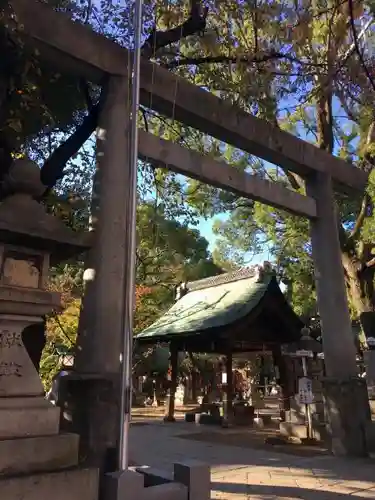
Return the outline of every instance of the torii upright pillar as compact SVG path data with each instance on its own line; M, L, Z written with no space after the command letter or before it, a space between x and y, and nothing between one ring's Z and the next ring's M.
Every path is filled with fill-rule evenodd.
M97 158L99 179L98 186L98 219L94 225L93 244L90 252L85 294L80 320L75 361L75 376L80 379L74 399L77 409L73 416L75 430L81 435L82 451L88 463L98 466L105 472L111 472L117 469L117 458L120 421L120 376L121 366L120 357L123 339L124 283L128 259L135 258L126 251L127 226L128 216L125 202L129 196L130 187L127 160L129 154L130 124L130 107L129 80L119 76L112 76L109 81L105 102L100 114L97 135Z
M328 426L332 439L332 450L336 455L367 456L366 433L370 418L366 382L357 377L356 351L347 300L339 237L338 220L331 176L322 173L317 175L307 181L307 194L316 199L317 211L317 218L311 222L312 257L314 261L318 306L321 322L326 375L323 384L325 401L328 419Z

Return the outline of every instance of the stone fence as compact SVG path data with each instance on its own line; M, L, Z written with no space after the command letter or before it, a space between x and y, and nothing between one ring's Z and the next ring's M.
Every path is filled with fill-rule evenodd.
M210 466L198 462L189 460L189 461L174 464L174 472L171 474L146 466L138 467L134 467L127 471L111 473L107 475L106 482L106 491L105 500L122 500L126 499L149 500L210 500Z

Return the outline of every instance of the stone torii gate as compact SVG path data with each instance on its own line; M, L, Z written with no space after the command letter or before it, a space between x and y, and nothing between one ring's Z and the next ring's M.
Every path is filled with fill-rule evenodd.
M255 199L309 219L319 308L321 319L327 379L324 384L335 453L362 456L366 454L366 426L368 422L368 402L365 382L357 378L356 356L347 301L340 250L334 194L334 189L347 193L364 190L368 175L349 164L237 108L151 62L143 60L141 64L141 104L243 150L298 174L306 180L306 196L246 173L239 172L227 165L142 131L139 137L140 156L169 169L251 199ZM128 152L129 102L128 89L131 73L129 51L108 39L33 0L9 0L16 16L15 26L23 25L19 33L24 39L26 49L38 49L41 55L61 71L65 71L99 84L109 77L108 97L101 114L100 127L105 128L107 137L100 163L101 175L99 220L92 252L95 270L95 281L91 284L90 322L81 328L75 369L79 374L110 381L115 388L118 380L122 333L121 320L123 284L118 276L123 276L129 257L123 250L127 236L123 201L128 195L128 171L124 166ZM117 417L110 417L109 402L96 396L96 412L89 422L88 438L92 455L105 453L105 449L116 446ZM106 430L101 429L106 421Z

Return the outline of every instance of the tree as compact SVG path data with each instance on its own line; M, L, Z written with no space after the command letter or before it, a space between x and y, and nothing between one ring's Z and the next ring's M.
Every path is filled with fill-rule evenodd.
M149 200L138 205L137 214L137 257L136 264L137 302L135 331L139 332L154 321L167 309L171 306L175 299L175 288L179 283L203 278L221 273L221 269L215 265L208 251L208 242L197 230L189 228L186 223L179 222L166 216L163 209L163 205L157 205Z
M13 154L26 153L37 156L41 163L41 178L46 187L52 189L64 175L67 163L79 151L95 130L101 103L105 96L105 84L100 88L80 79L62 75L41 60L38 50L31 53L25 47L21 37L22 29L12 11L11 3L6 2L0 9L0 19L5 19L0 28L0 49L6 56L0 65L0 138L1 178L8 170ZM47 0L51 7L67 13L76 21L89 25L128 46L132 38L131 25L131 6L114 6L111 0L103 0L99 6L88 0L88 3L71 0ZM150 58L157 51L182 38L201 32L205 27L207 10L202 8L198 0L192 0L187 17L180 25L169 30L158 31L156 21L149 19L150 30L143 47L143 56ZM34 151L45 144L46 136L48 156Z
M321 148L354 162L357 168L371 169L374 161L373 135L374 130L372 70L374 66L373 54L368 49L373 42L368 37L366 47L359 40L359 21L368 21L373 14L373 6L365 2L333 0L317 2L264 2L257 0L246 2L211 2L209 11L197 0L192 0L188 8L184 2L146 4L145 15L146 40L143 53L165 67L216 93L261 118L315 143ZM228 242L231 248L223 254L241 263L241 254L269 242L283 278L289 282L293 292L293 300L301 313L312 308L313 284L309 254L309 241L306 224L281 213L247 201L156 168L151 165L143 168L143 175L153 179L152 189L170 194L173 202L163 210L181 214L193 223L198 213L207 217L226 211L232 212L231 220L217 226L217 232L223 237L222 250ZM342 256L353 315L359 317L365 331L370 332L374 308L373 292L374 264L372 239L373 229L372 207L374 191L372 178L364 199L338 198L341 220L340 229ZM236 168L253 171L303 193L303 183L299 177L266 164L246 154L194 131L173 120L168 120L147 109L143 109L144 126L159 135L170 138L217 158L223 158ZM76 82L79 96L69 109L73 117L68 127L57 129L63 136L55 150L41 159L43 176L48 186L53 186L63 174L67 159L76 153L95 128L101 91L86 82ZM131 41L130 5L114 7L108 0L100 4L50 3L62 9L69 9L76 18L125 44ZM33 77L23 70L26 59L15 32L5 31L2 43L13 44L3 66L8 72L14 62L21 82L13 87L2 83L3 94L14 104ZM35 63L29 72L44 74L44 70L36 54ZM25 127L23 134L25 147L31 148L30 132ZM6 138L15 136L5 119L6 127L0 127ZM9 140L2 148L3 154L16 151ZM63 124L70 120L56 112L55 123ZM43 141L51 129L50 121L41 132ZM0 108L8 110L3 97ZM304 286L296 286L297 275ZM63 132L71 132L67 139Z
M162 212L162 207L155 208L151 201L139 204L137 216L137 234L138 238L134 333L140 332L157 319L174 301L175 286L182 281L202 278L222 272L212 261L207 248L209 243L196 231L183 224L165 217ZM82 260L78 260L56 267L53 271L49 286L51 290L61 293L63 311L60 315L52 314L47 321L47 340L40 366L40 371L45 387L49 387L53 377L61 366L60 349L73 350L76 340L83 285L82 279L84 266ZM135 352L136 364L144 357L144 353Z
M77 331L79 318L82 290L82 275L83 267L78 263L66 264L57 267L53 270L49 285L50 290L61 294L62 313L58 314L54 312L47 317L46 340L46 344L41 359L39 371L45 390L49 389L53 378L61 368L63 356L64 352L73 354Z
M201 236L197 230L191 228L185 223L179 222L166 216L163 205L156 205L147 201L138 205L137 214L137 230L138 234L137 253L137 281L143 285L154 286L160 284L174 286L183 281L189 281L211 275L218 274L221 270L213 264L209 253L207 240Z
M374 162L374 87L371 75L374 60L370 52L363 51L358 42L359 21L367 21L372 14L362 2L344 2L330 1L322 3L281 4L277 2L217 3L207 19L208 27L213 31L210 39L203 38L198 46L185 39L180 43L178 64L174 60L176 51L161 57L161 63L170 68L178 67L180 73L226 98L275 125L315 143L319 147L355 163L357 168L371 170ZM229 219L216 225L216 233L222 237L221 246L224 255L229 255L241 265L244 261L244 254L268 243L279 268L280 274L291 286L294 304L298 312L308 314L314 307L314 285L307 224L279 211L233 197L193 181L188 183L187 193L192 192L188 200L204 215L209 216L226 211L230 214ZM374 221L372 211L374 190L372 174L368 189L363 198L337 197L341 221L339 225L343 264L348 291L354 317L358 317L367 335L374 335L374 275L375 265L373 241ZM223 158L237 168L254 171L291 189L304 193L304 183L298 176L256 160L210 138L209 143L210 154Z

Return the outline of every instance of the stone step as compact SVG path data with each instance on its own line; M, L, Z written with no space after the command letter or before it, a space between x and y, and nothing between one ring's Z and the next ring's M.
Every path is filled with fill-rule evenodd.
M97 469L78 469L67 470L56 472L14 477L0 479L0 485L1 499L10 500L98 500L99 475Z
M78 464L78 458L79 436L74 434L58 434L60 435L51 436L20 438L0 440L0 474L13 475L27 473L33 473L42 471L46 472L59 469L73 467Z
M60 408L54 406L46 401L46 404L41 407L29 407L23 408L9 407L0 407L0 439L8 439L16 437L19 438L44 435L43 436L57 435L59 431Z

